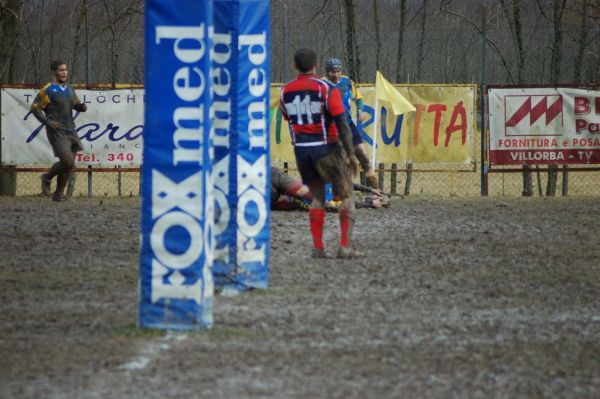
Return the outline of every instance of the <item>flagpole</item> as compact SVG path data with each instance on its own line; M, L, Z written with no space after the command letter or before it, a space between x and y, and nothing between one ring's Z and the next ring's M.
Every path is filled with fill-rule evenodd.
M376 159L377 137L378 133L378 113L379 115L378 108L378 99L376 94L375 98L374 109L373 133L373 138L372 136L373 142L372 151L371 166L374 170L375 169Z

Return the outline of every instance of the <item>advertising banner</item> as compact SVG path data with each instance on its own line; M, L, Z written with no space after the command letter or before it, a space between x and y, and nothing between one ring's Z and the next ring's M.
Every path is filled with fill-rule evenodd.
M174 2L147 0L145 6L145 77L146 99L142 178L140 279L139 323L141 327L189 330L209 328L212 324L213 281L211 272L212 260L212 226L214 219L212 194L210 146L210 47L209 33L212 28L212 1L181 0Z
M224 0L214 0L214 26L211 55L213 64L212 81L212 114L214 118L211 133L215 154L213 176L218 213L215 225L215 259L213 270L216 288L224 293L234 293L251 288L266 288L268 284L270 198L267 194L270 183L269 128L270 61L268 52L269 44L269 0L232 1Z
M74 117L78 134L85 149L76 156L77 166L138 166L142 163L144 93L143 89L91 90L75 90L81 101L87 104L88 110L84 113L75 112ZM51 164L57 161L46 136L46 129L30 112L31 103L39 91L32 89L2 88L1 99L2 164L15 165L24 165Z
M489 165L558 164L600 164L600 91L572 88L490 88L488 92L489 104Z
M384 102L380 102L377 143L376 162L391 163L443 163L470 164L474 160L476 127L475 123L476 103L475 105L476 85L451 86L437 85L414 85L408 86L394 85L402 95L416 108L416 112L404 115L395 116ZM273 87L271 95L271 138L273 159L280 161L295 162L289 129L278 110L280 87ZM359 126L368 154L372 154L375 93L374 86L358 87L365 103L364 107L367 117Z

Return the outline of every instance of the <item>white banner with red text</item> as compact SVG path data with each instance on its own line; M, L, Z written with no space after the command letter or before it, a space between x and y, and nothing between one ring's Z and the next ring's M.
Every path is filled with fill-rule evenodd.
M600 164L600 91L574 88L490 88L488 92L489 104L489 158L490 166L499 165L547 164Z

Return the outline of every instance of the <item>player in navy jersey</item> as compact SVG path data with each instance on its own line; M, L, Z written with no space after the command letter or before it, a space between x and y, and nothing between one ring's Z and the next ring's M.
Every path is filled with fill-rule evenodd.
M51 62L51 70L54 76L54 80L43 87L36 96L31 106L32 113L46 128L47 137L53 149L54 155L60 160L51 166L49 171L41 176L41 188L44 195L48 196L52 195L50 185L53 177L57 175L57 182L56 189L52 197L53 201L62 201L66 199L64 191L74 166L76 153L84 149L75 129L73 110L84 112L88 109L85 104L80 101L75 92L67 83L68 71L67 64L59 59Z
M342 98L346 113L347 120L352 133L352 138L354 147L354 151L362 167L365 172L367 185L375 189L378 189L377 181L374 170L372 166L363 144L363 140L357 126L354 122L351 112L350 100L355 103L357 115L357 123L360 124L364 119L363 107L364 103L363 99L354 82L347 76L342 74L342 64L340 60L336 58L330 58L326 64L326 75L324 79L339 89Z
M313 198L309 212L310 229L313 240L313 257L327 257L323 240L323 230L325 214L325 184L331 182L334 194L338 196L342 203L339 215L341 234L341 244L337 254L338 258L350 258L360 254L352 248L351 238L355 217L355 207L352 195L352 180L358 171L359 163L354 154L351 135L345 115L345 111L339 91L316 76L317 58L313 50L301 49L294 54L294 66L299 72L297 78L286 84L281 90L280 105L283 116L290 124L297 166L303 181L309 188Z

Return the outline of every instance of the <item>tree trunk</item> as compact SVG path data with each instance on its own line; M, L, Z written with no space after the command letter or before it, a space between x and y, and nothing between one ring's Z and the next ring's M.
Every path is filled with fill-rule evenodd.
M521 7L520 0L514 0L509 10L505 0L499 0L504 14L507 19L514 44L517 49L517 83L523 83L523 74L525 63L525 53L523 41L523 31L521 19Z
M111 65L110 66L110 78L112 86L115 87L118 80L119 68L118 70L119 54L119 42L118 44L119 37L116 24L119 19L119 15L115 11L114 16L111 12L108 2L104 0L103 3L108 19L108 25L107 27L111 35L110 58Z
M399 30L397 50L396 71L396 81L397 83L402 81L402 68L403 48L404 36L406 28L406 0L401 0L400 7Z
M568 165L563 165L562 184L562 196L566 196L568 195L569 187L569 182Z
M427 11L427 0L423 0L422 16L420 29L420 40L418 48L417 63L417 67L416 82L420 81L421 77L423 58L424 58L423 54L426 43L425 38L426 33Z
M5 2L0 3L0 83L10 83L14 76L14 56L16 52L17 40L19 34L23 3L23 0L8 0ZM16 173L11 172L9 173L0 173L0 195L16 195ZM0 154L2 145L0 139ZM0 137L2 132L0 130Z
M551 78L553 83L558 83L560 78L561 62L562 57L560 52L562 41L562 33L561 29L566 0L554 0L553 5L553 24L554 42L552 48ZM546 196L555 196L557 177L557 165L549 165L548 170L548 177L546 191Z
M529 165L524 165L522 166L523 170L523 175L522 173L523 181L523 187L522 196L526 196L528 197L532 196L533 193L532 188L532 177L531 166Z
M356 82L360 82L360 59L358 54L358 50L356 32L356 24L354 0L344 0L346 8L346 24L347 28L346 43L348 54L349 76Z
M523 75L525 63L525 52L523 42L523 32L521 18L521 5L520 0L513 0L510 9L505 0L500 0L500 4L509 26L511 36L515 46L517 49L517 83L523 83ZM523 165L523 185L522 196L532 196L532 180L531 165Z
M556 193L556 187L558 171L558 165L554 164L552 165L548 165L548 178L546 190L546 196L550 197L554 197Z
M560 52L562 41L562 33L561 29L566 0L553 0L553 41L551 61L551 83L558 83L560 78L561 62L562 57Z
M7 0L4 2L0 3L0 83L9 83L12 77L10 72L15 69L12 66L18 37L20 28L23 4L23 0Z
M343 5L342 0L338 0L339 14L340 30L341 36L347 38L348 35L344 28L345 28L344 23L343 24L345 14ZM341 46L344 50L344 59L349 62L350 58L348 51L348 47L346 46Z
M581 7L581 20L579 24L579 28L580 30L577 42L577 55L574 60L574 69L573 82L579 82L581 78L582 65L584 64L584 59L588 41L589 30L589 26L587 25L589 2L589 0L583 0Z
M82 40L84 37L84 33L82 33L82 29L85 22L86 12L86 7L85 0L77 5L77 7L81 7L76 20L75 27L73 46L73 58L70 66L71 72L72 70L71 77L72 81L80 80L77 77L77 72L79 69L80 53L81 53L80 49Z
M406 174L407 173L405 184L404 195L407 196L410 194L411 187L412 183L412 178L413 166L412 162L407 164Z
M378 4L377 0L373 0L373 7L374 25L375 33L376 51L376 55L375 60L376 70L381 70L380 63L381 44L380 29L380 22L378 14Z

